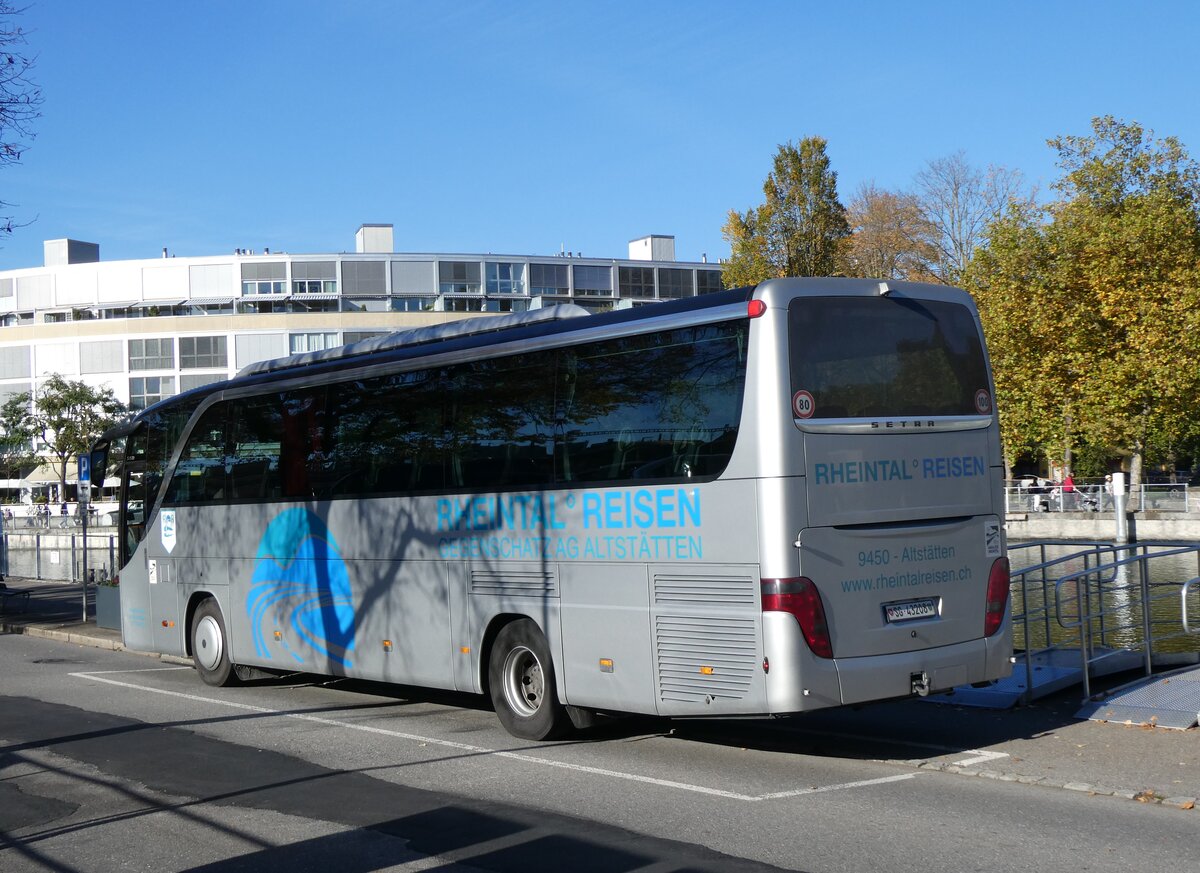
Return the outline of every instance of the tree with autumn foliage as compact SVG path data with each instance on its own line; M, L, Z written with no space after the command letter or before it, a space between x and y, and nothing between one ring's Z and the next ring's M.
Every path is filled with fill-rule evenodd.
M1090 136L1062 136L1049 141L1065 174L1054 186L1061 196L1039 216L1030 213L997 221L965 276L978 301L992 352L1008 458L1035 443L1048 449L1058 461L1076 439L1128 458L1132 485L1140 484L1146 454L1167 449L1194 430L1196 397L1200 395L1200 222L1200 169L1176 138L1154 139L1152 132L1109 116L1094 119Z
M847 275L868 278L926 280L930 278L925 265L935 257L936 250L929 241L934 231L923 215L920 201L914 194L880 189L872 181L861 185L849 205L847 213L852 232L845 242L845 271Z
M816 136L803 139L796 146L790 142L780 146L763 187L766 202L743 213L731 209L723 233L731 248L731 255L723 269L725 286L751 285L768 278L788 276L827 276L842 273L843 241L851 234L845 208L837 197L837 173L832 170L826 151L826 140Z

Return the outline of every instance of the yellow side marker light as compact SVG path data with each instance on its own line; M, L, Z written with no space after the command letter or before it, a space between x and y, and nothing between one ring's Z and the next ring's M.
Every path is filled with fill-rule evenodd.
M384 652L390 653L393 649L393 645L391 640L383 640L383 648Z
M601 658L599 661L600 672L612 673L614 670L614 663L612 659L608 658Z
M471 647L467 646L460 647L460 652L463 654L469 654L471 651Z
M282 633L279 631L274 631L274 638L277 642L282 640Z
M700 667L699 672L703 675L713 675L715 671L713 667L704 665Z

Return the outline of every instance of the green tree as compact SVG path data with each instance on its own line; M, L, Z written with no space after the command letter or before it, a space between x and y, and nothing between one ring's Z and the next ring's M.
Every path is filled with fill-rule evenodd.
M724 283L728 286L753 284L768 278L788 276L827 276L842 272L844 242L850 233L846 212L837 195L837 174L831 169L824 138L809 136L796 145L790 142L779 147L771 171L763 185L764 203L743 213L731 210L723 230L724 237L731 244L731 256L724 268Z
M1066 174L1056 187L1065 198L1054 206L1049 243L1056 249L1055 281L1067 299L1089 301L1072 328L1085 333L1075 338L1077 387L1072 403L1082 433L1092 441L1110 445L1130 458L1131 484L1141 484L1143 462L1153 439L1161 449L1183 436L1193 415L1200 379L1200 261L1200 169L1174 137L1158 140L1136 123L1127 123L1108 117L1094 119L1092 136L1051 139Z
M68 464L72 458L89 450L93 441L107 428L118 422L127 411L125 405L115 398L110 388L95 388L81 381L68 379L53 373L37 389L26 425L34 435L42 441L57 463L61 490L59 494L65 493ZM11 399L9 405L29 407L30 394L22 393Z
M991 225L988 243L979 250L966 275L979 302L994 362L1008 458L1036 444L1055 461L1068 457L1076 440L1086 444L1089 451L1128 456L1132 485L1140 484L1146 454L1169 451L1195 429L1195 402L1200 386L1200 232L1200 170L1175 138L1156 140L1140 126L1106 117L1094 119L1090 136L1051 139L1065 174L1055 186L1061 197L1042 214L1028 213L1021 223L1009 217Z
M1039 212L1014 207L991 227L989 244L979 249L962 278L962 283L975 297L985 332L996 385L996 403L1000 417L1006 478L1011 480L1013 466L1021 456L1042 454L1053 438L1057 416L1057 398L1061 397L1067 385L1055 317L1056 303L1049 281L1049 253Z
M33 450L34 432L32 428L28 394L18 394L8 398L0 408L0 477L8 479L21 479L23 469L33 466L36 462Z
M25 44L24 30L13 22L19 11L9 0L0 0L0 168L19 162L32 136L32 122L40 117L41 91L28 77L34 61L13 47ZM9 236L17 224L12 216L0 216L0 236ZM0 200L0 209L7 209L10 205Z

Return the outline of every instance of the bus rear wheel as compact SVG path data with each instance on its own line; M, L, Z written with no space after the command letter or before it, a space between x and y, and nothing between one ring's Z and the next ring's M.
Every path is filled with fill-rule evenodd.
M190 633L193 662L203 682L211 686L227 686L237 684L237 677L229 657L228 640L222 615L216 600L210 597L200 603L193 616Z
M509 733L522 739L545 740L559 738L570 729L570 721L565 708L557 699L553 664L545 638L536 624L528 619L519 619L502 628L492 646L489 662L489 690L498 719Z

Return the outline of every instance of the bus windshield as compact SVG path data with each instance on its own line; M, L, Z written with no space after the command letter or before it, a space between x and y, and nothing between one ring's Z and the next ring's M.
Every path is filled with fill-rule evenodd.
M868 297L796 297L789 305L790 372L792 395L811 397L811 404L796 414L803 418L828 419L852 417L977 415L990 413L988 372L978 329L969 308L957 303L890 296Z

